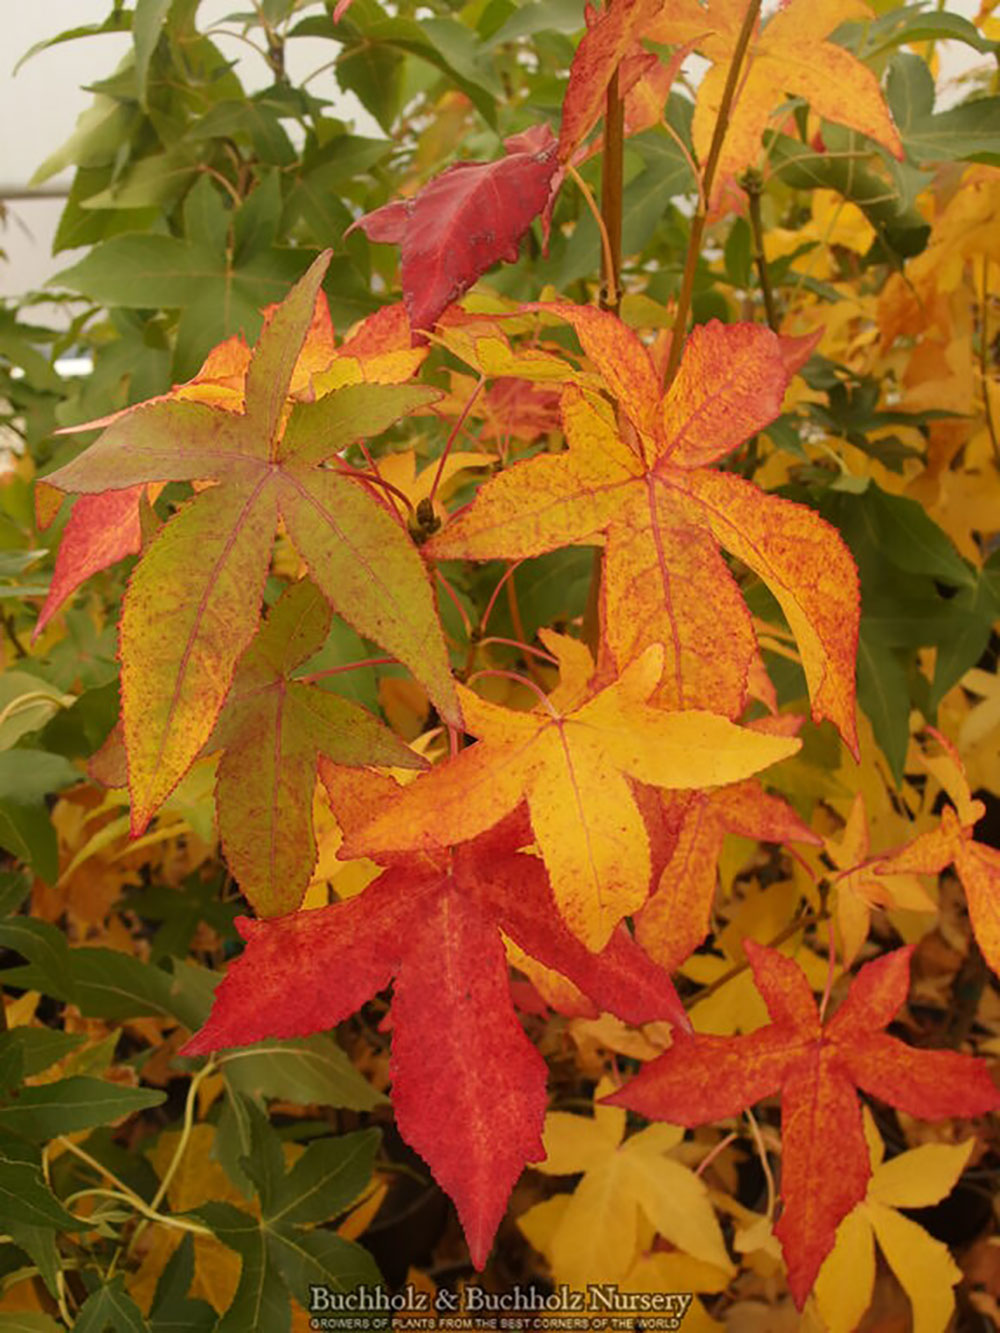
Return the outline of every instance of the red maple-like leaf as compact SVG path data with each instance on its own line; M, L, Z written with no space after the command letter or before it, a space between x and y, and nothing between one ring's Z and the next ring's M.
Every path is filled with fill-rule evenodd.
M643 948L669 971L673 971L700 945L708 933L716 884L718 863L727 831L758 840L778 843L797 841L821 845L821 841L782 799L766 794L758 781L751 779L713 790L692 793L664 792L657 794L664 808L663 823L674 832L674 840L652 894L636 916L636 934Z
M783 1246L792 1296L801 1310L842 1218L865 1197L870 1168L856 1088L922 1119L980 1115L1000 1108L1000 1097L983 1062L954 1052L914 1050L882 1031L906 999L912 946L894 951L863 967L839 1010L827 1024L822 1021L805 975L797 962L747 939L743 945L773 1022L747 1036L683 1036L607 1101L652 1117L691 1127L737 1114L763 1098L780 1093L782 1100L782 1213L776 1232Z
M430 330L446 307L464 293L498 260L515 261L522 236L549 201L558 164L555 138L545 125L506 140L507 156L493 163L457 163L435 178L410 199L394 201L359 218L349 230L359 226L372 241L400 244L402 288L413 330Z
M603 112L606 91L612 77L628 53L643 55L638 39L663 7L662 0L612 0L599 15L587 8L588 29L580 42L571 65L569 81L563 103L559 142L559 160L569 162ZM627 84L635 82L640 73L637 69L625 77Z
M75 590L93 574L141 550L140 500L145 487L141 485L120 490L78 497L62 535L49 592L31 637L36 640L46 625Z
M391 1015L393 1100L400 1134L427 1160L438 1182L454 1198L476 1267L483 1267L510 1191L525 1164L544 1157L541 1134L546 1104L546 1063L522 1031L513 1007L501 931L531 956L570 979L599 1005L634 1024L662 1018L686 1027L687 1020L668 975L649 961L622 926L599 955L590 953L560 922L542 861L516 850L532 840L524 806L490 831L461 846L380 858L391 864L360 896L323 908L261 922L237 921L248 946L220 984L210 1020L183 1050L189 1056L271 1037L303 1036L338 1024L395 980ZM345 832L366 820L396 785L373 774L351 774L327 763L321 769Z

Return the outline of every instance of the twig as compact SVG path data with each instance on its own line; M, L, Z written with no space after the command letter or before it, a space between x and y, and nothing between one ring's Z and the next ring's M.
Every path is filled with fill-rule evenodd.
M733 54L717 116L712 139L702 175L702 187L698 209L693 219L665 377L665 383L668 387L676 374L680 362L693 293L694 283L715 175L744 59L759 15L762 0L749 0L743 23Z
M775 333L779 332L779 325L767 263L764 245L764 235L760 203L763 186L763 178L758 171L752 169L745 172L738 182L747 195L755 265L757 270L768 325Z
M983 388L985 417L993 452L995 465L1000 469L1000 441L990 399L989 388L989 350L988 317L989 300L988 277L989 259L983 256L981 291L981 314L980 367Z
M619 72L617 67L609 83L606 93L602 179L601 213L608 242L604 260L603 282L600 303L602 308L618 314L621 297L620 273L621 269L623 188L624 104L619 92Z
M169 1164L161 1179L160 1184L149 1206L151 1214L156 1214L165 1197L189 1143L193 1127L195 1106L198 1089L205 1078L216 1071L217 1067L214 1059L210 1058L203 1067L191 1078L186 1099L181 1133L176 1148ZM125 1258L130 1255L139 1237L148 1225L152 1217L148 1216L136 1227L125 1250Z
M766 1215L769 1220L773 1217L776 1196L775 1183L768 1159L766 1150L760 1130L751 1108L748 1107L745 1112L746 1117L749 1123L759 1155L767 1189L767 1206Z
M429 506L433 507L434 500L443 472L444 466L454 441L465 421L472 406L485 384L485 376L481 375L469 398L466 402L458 418L447 439L439 460L438 465L428 497Z
M604 220L591 192L583 178L572 164L567 164L566 170L568 175L574 182L580 190L589 209L597 224L601 238L604 272L615 272L615 261L610 239Z

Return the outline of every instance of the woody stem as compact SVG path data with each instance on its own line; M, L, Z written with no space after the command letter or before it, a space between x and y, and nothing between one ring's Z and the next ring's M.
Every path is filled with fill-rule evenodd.
M716 173L730 114L740 78L743 61L755 28L761 7L761 0L749 0L743 23L733 54L721 100L708 155L704 166L698 205L692 224L664 382L669 387L679 367L691 305L695 277Z
M616 68L608 86L606 97L602 175L601 214L609 244L604 257L601 307L618 314L621 297L620 277L622 242L624 111L623 101L619 93L619 72Z

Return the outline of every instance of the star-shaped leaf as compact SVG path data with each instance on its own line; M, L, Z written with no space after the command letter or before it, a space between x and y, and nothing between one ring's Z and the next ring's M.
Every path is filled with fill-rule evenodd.
M288 391L311 321L329 254L318 260L269 320L247 369L242 412L185 401L163 401L135 408L113 422L84 454L46 479L65 491L97 494L157 480L215 480L166 523L135 569L124 601L120 629L124 737L128 758L133 833L139 833L188 768L213 729L239 659L255 632L278 518L327 599L359 633L377 640L413 670L445 717L457 723L458 711L446 652L424 564L392 511L342 468L323 466L359 434L374 434L437 397L423 386L353 386L286 411ZM359 413L358 392L366 397Z
M222 1333L236 1333L241 1329L289 1330L290 1324L288 1293L308 1309L311 1285L320 1285L338 1293L378 1283L381 1277L369 1252L322 1225L352 1204L370 1179L379 1136L375 1129L312 1141L287 1172L280 1141L261 1110L249 1099L241 1098L241 1118L248 1128L248 1153L239 1160L256 1187L261 1201L258 1216L232 1204L214 1199L187 1214L207 1226L222 1243L239 1254L242 1261L239 1282L231 1304L216 1327Z
M657 701L674 708L703 707L737 718L747 702L749 671L757 660L756 638L740 590L718 549L722 545L770 587L796 636L816 719L831 718L852 748L856 746L854 672L859 615L857 572L838 532L811 510L709 466L777 417L790 373L781 342L771 331L754 325L709 323L694 329L673 386L663 396L649 353L633 332L610 313L558 303L541 308L571 322L621 412L620 428L605 405L570 385L562 395L562 415L568 451L521 461L484 485L471 506L458 514L424 549L434 558L528 557L606 533L602 588L604 629L609 652L620 670L652 643L663 644L667 662Z
M863 967L844 1002L828 1023L822 1022L804 973L793 960L747 939L744 947L772 1020L771 1025L741 1037L682 1036L609 1101L653 1118L691 1126L734 1115L765 1097L780 1093L782 1100L782 1214L776 1230L784 1251L792 1294L800 1310L844 1216L865 1197L870 1171L856 1087L918 1118L980 1115L1000 1108L1000 1097L983 1062L954 1052L914 1050L882 1031L906 998L911 947L897 950Z
M884 1161L884 1146L869 1111L864 1109L864 1127L873 1169L865 1199L839 1224L834 1247L823 1264L815 1285L815 1301L830 1333L850 1333L858 1327L873 1297L876 1274L875 1241L913 1304L913 1333L944 1333L955 1310L952 1288L963 1275L945 1246L898 1209L927 1208L939 1203L954 1189L975 1147L975 1138L959 1144L927 1143Z
M748 780L741 783L674 799L684 801L675 845L659 879L659 883L636 917L637 938L648 953L669 971L674 971L703 941L709 930L719 857L727 831L768 842L800 841L816 844L821 842L785 802L764 792L759 782Z
M874 73L846 50L825 39L848 18L871 18L871 9L859 0L789 0L762 26L757 26L745 57L734 102L728 117L713 195L717 196L726 179L758 165L763 153L762 139L771 115L790 94L804 98L819 115L872 137L901 160L904 151ZM676 46L690 42L713 64L699 85L693 125L694 144L701 160L706 158L722 100L722 94L747 9L742 0L670 0L643 34L653 42Z
M965 892L971 925L982 954L993 971L1000 975L1000 850L975 840L972 830L986 812L984 804L972 798L962 763L955 748L938 733L934 732L945 753L937 759L924 759L924 763L941 783L952 802L943 809L938 827L920 835L910 843L878 859L871 869L881 877L919 873L935 875L953 864Z
M392 1097L401 1134L428 1162L440 1184L455 1200L476 1266L483 1266L509 1193L525 1163L544 1156L540 1133L545 1111L546 1064L522 1030L514 1013L501 931L532 956L570 979L600 1006L636 1023L662 1018L687 1024L668 975L649 961L622 926L597 956L583 947L558 920L542 861L517 850L531 838L523 812L517 811L500 826L455 849L432 845L421 853L388 854L389 867L356 898L261 923L239 922L248 946L220 984L210 1020L184 1049L190 1055L272 1036L290 1036L325 1030L343 1020L394 980L392 1011ZM324 772L338 818L348 833L390 795L394 784L373 774L348 773L326 765Z
M286 590L240 661L209 749L225 748L217 770L216 803L222 849L236 881L259 915L275 915L298 908L317 858L311 807L320 753L344 764L371 764L420 768L426 763L364 709L339 695L294 678L292 671L321 648L332 622L329 604L312 582L304 579Z
M515 712L487 702L462 686L458 687L467 729L480 740L409 785L387 811L347 842L346 854L378 857L381 852L438 845L444 832L455 843L476 837L526 799L533 833L550 875L558 909L569 927L591 950L603 948L620 919L641 907L649 891L652 864L648 836L630 781L683 789L710 787L736 781L798 750L799 741L739 728L725 719L703 710L665 712L646 703L660 678L663 654L654 644L616 680L595 692L580 689L575 681L587 679L591 662L583 645L543 632L543 641L564 657L563 684L532 712Z
M706 1185L689 1168L667 1155L683 1139L683 1131L668 1125L654 1125L625 1138L625 1110L597 1104L592 1118L551 1111L546 1117L543 1138L546 1156L534 1169L557 1176L583 1174L546 1245L554 1271L573 1287L585 1288L589 1282L620 1281L633 1264L638 1250L640 1216L644 1217L657 1233L689 1254L724 1271L732 1269ZM531 1238L531 1210L518 1220ZM612 1091L612 1085L605 1080L598 1086L598 1096Z

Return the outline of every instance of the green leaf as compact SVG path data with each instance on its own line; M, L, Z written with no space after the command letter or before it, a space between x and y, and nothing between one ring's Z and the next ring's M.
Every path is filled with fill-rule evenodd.
M308 1307L309 1287L322 1284L334 1291L349 1291L362 1284L372 1286L380 1284L380 1273L371 1255L360 1246L345 1240L333 1232L325 1230L303 1231L280 1225L269 1225L267 1232L268 1250L287 1287L300 1304Z
M194 1253L193 1236L188 1232L174 1251L160 1276L153 1299L150 1315L151 1333L213 1333L217 1319L216 1311L206 1301L191 1299L188 1295L194 1275Z
M57 1247L55 1229L51 1226L35 1226L17 1217L9 1217L4 1220L4 1227L16 1245L26 1253L37 1268L51 1297L58 1298L58 1279L62 1269L62 1258ZM0 1172L4 1169L1 1165Z
M568 34L580 31L584 26L583 14L578 0L533 0L520 5L515 12L484 44L489 49L523 37L534 37L538 32L551 31Z
M148 1015L173 1016L170 997L173 980L171 974L130 954L101 947L82 947L70 951L68 960L74 1000L86 1017L118 1019Z
M20 1134L29 1139L42 1140L108 1123L120 1117L161 1104L165 1099L165 1094L156 1090L132 1088L85 1076L74 1076L48 1084L21 1089L16 1100L0 1108L0 1130Z
M136 0L132 26L136 84L140 105L147 109L147 80L150 62L171 6L172 0Z
M641 252L649 242L662 218L670 200L693 189L694 181L688 161L677 144L665 131L648 131L629 140L629 148L638 153L646 164L645 168L625 186L623 200L622 231L622 253L627 256ZM596 223L588 210L581 214L562 258L552 263L551 270L543 265L541 271L544 279L562 290L574 280L599 270L601 241Z
M770 157L773 173L794 189L831 189L859 207L888 251L897 256L905 257L921 252L931 229L917 208L905 198L899 188L865 164L870 153L859 136L852 134L839 136L854 148L838 146L839 151L822 153L791 137L779 134L774 136ZM836 141L837 133L831 129L831 137Z
M48 923L23 917L7 917L0 921L0 945L23 955L33 967L35 985L45 993L68 1002L74 998L73 982L70 973L70 950L64 933ZM15 968L2 972L6 984L12 984L14 975L24 969Z
M65 705L72 704L75 700L39 676L18 670L9 670L0 677L0 751L11 749L22 737L41 728Z
M16 1027L0 1034L0 1062L7 1058L8 1053L16 1053L24 1077L31 1077L42 1072L82 1045L86 1039L83 1035L64 1032L56 1029L46 1028ZM5 1083L4 1087L12 1086Z
M262 1212L265 1216L269 1215L274 1197L284 1173L284 1159L281 1142L268 1117L252 1099L243 1097L242 1117L248 1130L249 1144L247 1153L240 1159L240 1165L253 1184L260 1199Z
M128 31L131 27L132 13L116 6L103 22L77 26L63 31L54 37L45 39L34 44L17 62L12 72L16 74L21 67L35 55L45 50L67 42L77 40L84 37L112 32Z
M182 197L185 191L199 173L199 159L190 145L180 144L162 153L151 154L141 158L111 183L81 200L83 210L139 210L154 209L166 212Z
M128 143L140 118L139 109L98 93L91 106L80 114L73 133L63 146L48 157L36 171L28 184L38 185L72 165L84 168L109 166L114 162L116 153L122 143Z
M220 1241L238 1253L242 1260L240 1280L232 1302L216 1327L215 1333L245 1333L249 1330L265 1330L269 1333L289 1333L291 1314L288 1294L270 1257L263 1232L257 1220L230 1204L212 1201L191 1214L210 1228Z
M19 748L15 751L0 752L0 801L29 804L40 800L49 793L57 791L80 780L81 774L64 758L39 750Z
M139 1308L128 1294L125 1288L123 1275L119 1274L91 1294L81 1308L73 1325L74 1333L105 1333L109 1327L113 1333L149 1333L149 1326Z
M223 746L216 787L219 834L228 866L259 916L281 914L298 908L317 860L311 809L320 753L347 765L375 764L419 768L423 761L375 718L344 698L290 678L290 672L325 643L332 614L327 600L308 579L288 587L241 660L210 747Z
M120 209L94 209L87 207L88 201L108 190L116 179L114 163L109 162L91 167L78 167L61 213L52 246L52 253L57 254L65 250L95 245L121 233L147 231L154 227L160 215L158 208Z
M319 1223L335 1217L358 1197L371 1178L380 1137L379 1130L369 1129L332 1138L315 1140L307 1148L275 1190L272 1203L266 1214L269 1221L287 1226Z
M63 1325L56 1322L47 1315L39 1312L18 1312L14 1313L0 1313L0 1333L65 1333Z
M928 103L930 73L921 57L901 51L894 56L889 68L887 97L907 153L917 164L934 164L952 160L970 160L995 164L1000 163L1000 97L981 98L935 114Z
M16 870L0 871L0 919L17 912L30 892L31 888L30 882L22 871Z
M297 160L295 150L280 121L277 107L272 104L270 89L250 97L220 101L190 128L189 133L192 140L227 139L244 140L251 145L256 156L265 163L286 167L294 164Z
M902 782L906 752L909 741L910 692L907 674L895 650L869 642L863 628L859 640L857 667L857 700L871 721L876 741L884 754L897 786Z
M927 9L920 3L890 11L873 22L864 24L846 24L837 30L836 38L854 46L857 39L863 39L859 54L866 60L872 60L887 50L906 44L920 42L959 41L984 54L993 54L997 49L997 44L984 37L972 22L960 15Z
M987 564L973 588L962 588L953 599L957 613L963 613L969 617L962 629L946 637L938 644L930 702L935 709L948 692L980 658L988 646L994 623L1000 616L1000 592L991 576L992 571Z
M103 685L84 690L75 700L71 706L56 713L43 729L38 738L39 745L48 751L61 755L68 759L77 759L92 756L107 739L120 714L120 695L118 681L114 679Z
M306 20L295 31L310 32L344 42L344 49L337 60L338 81L342 87L351 87L363 100L362 87L369 96L376 91L379 74L388 73L391 82L399 80L399 68L379 61L380 52L387 51L398 60L397 52L411 54L437 68L468 97L489 125L495 128L497 103L503 98L503 90L493 70L479 58L472 33L453 19L426 19L420 23L404 17L391 17L373 0L355 0L341 24L329 29L321 19L311 26ZM370 107L388 133L396 116L386 114L390 107L385 103L380 116ZM358 80L359 56L365 61L367 78Z
M47 478L54 486L88 494L147 480L213 478L220 481L184 505L150 544L131 577L120 620L123 716L135 834L141 831L190 766L213 731L238 663L256 628L279 510L290 536L330 604L361 633L383 645L415 673L447 720L457 721L458 706L429 576L421 557L389 508L350 476L316 466L312 458L323 411L296 429L294 452L286 455L279 446L290 377L307 334L328 255L323 255L274 313L256 348L247 373L245 411L241 414L172 400L145 406L113 423L81 457Z
M46 1183L39 1162L20 1160L4 1148L0 1148L0 1223L6 1231L9 1222L20 1223L27 1227L79 1230L86 1224L76 1220L59 1201Z
M240 266L224 250L198 240L183 240L174 236L128 234L114 237L98 245L78 263L62 271L51 280L102 304L139 308L181 309L174 374L180 380L193 376L210 348L242 329L251 337L260 329L260 309L283 299L290 285L301 275L314 255L307 251L273 248L259 252Z
M211 1228L221 1241L239 1253L244 1261L236 1297L219 1328L288 1328L281 1280L302 1304L308 1306L309 1285L325 1285L342 1292L363 1283L376 1284L381 1278L369 1253L327 1230L302 1231L298 1223L323 1222L339 1213L359 1195L370 1178L378 1132L368 1131L312 1144L286 1176L279 1140L265 1115L247 1100L236 1098L233 1103L246 1119L250 1149L241 1162L254 1181L261 1197L262 1217L258 1220L227 1204L207 1203L193 1214Z
M959 554L948 536L928 515L922 505L906 497L894 495L881 489L876 482L871 481L860 502L865 522L870 529L871 541L882 558L887 558L898 568L907 573L927 575L953 586L971 588L976 585L976 576Z
M302 1105L317 1104L337 1106L358 1110L370 1110L387 1103L387 1099L362 1077L333 1039L323 1033L300 1039L270 1040L224 1052L216 1058L223 1069L230 1089L254 1097L276 1097Z
M402 108L403 78L405 59L401 52L388 46L361 42L347 44L336 59L336 75L338 84L344 92L353 93L386 133L391 133Z

